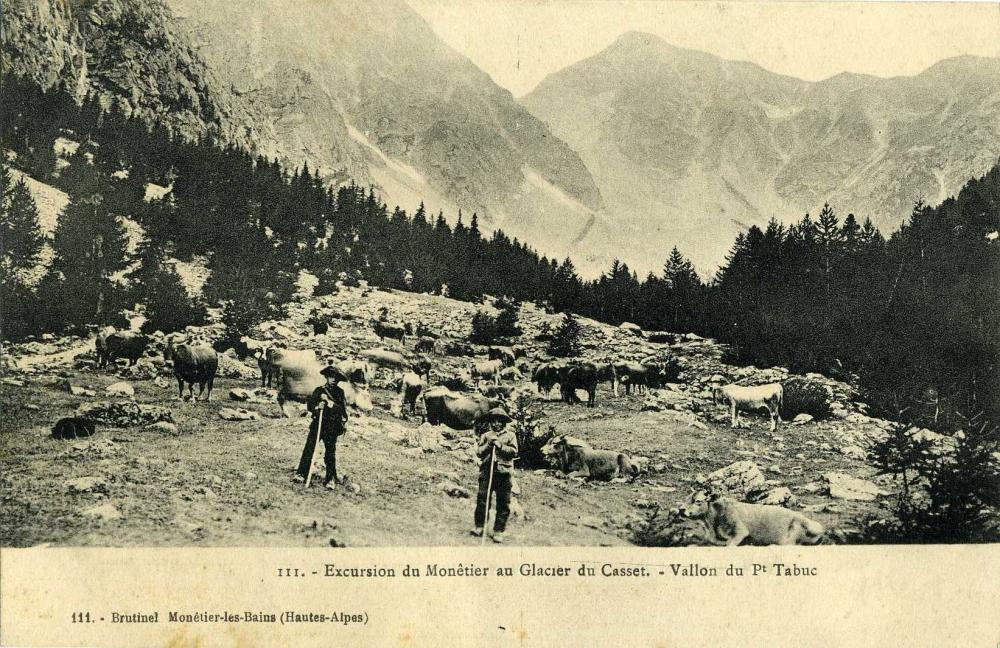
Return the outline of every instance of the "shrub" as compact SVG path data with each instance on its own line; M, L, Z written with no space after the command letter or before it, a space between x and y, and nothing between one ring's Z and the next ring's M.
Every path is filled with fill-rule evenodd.
M495 320L496 334L499 337L519 337L523 332L518 326L518 305L506 301Z
M491 344L497 339L497 322L496 318L483 311L478 311L473 317L469 339L474 343L487 345Z
M548 352L552 355L558 357L575 357L580 355L581 351L581 345L580 341L582 330L579 323L573 315L567 313L559 327L553 334L552 338L549 343Z
M783 382L783 400L780 415L787 420L793 418L797 415L803 413L810 415L817 419L822 419L831 417L830 396L827 389L822 385L799 377L795 377Z
M858 539L863 542L944 543L991 542L1000 541L1000 463L995 456L1000 446L997 429L989 426L980 413L965 418L965 430L947 435L915 434L915 429L900 424L886 437L873 443L869 449L869 460L884 474L894 474L901 486L891 518L867 519Z
M238 301L234 300L226 303L222 313L222 320L227 332L227 338L237 340L244 336L249 335L253 327L266 319L267 309L266 304L260 300L244 300Z
M207 316L206 306L198 300L189 297L182 283L181 278L175 270L166 266L161 266L148 279L145 286L146 304L145 314L147 319L142 328L145 333L158 330L168 333L181 330L191 325L200 325L205 323Z

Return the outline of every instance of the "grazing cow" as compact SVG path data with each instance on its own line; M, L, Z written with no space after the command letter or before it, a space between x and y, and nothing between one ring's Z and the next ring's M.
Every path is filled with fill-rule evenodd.
M128 358L130 366L134 366L144 353L150 341L149 337L133 331L118 331L112 327L105 327L99 331L95 341L95 349L97 353L99 368L105 368L119 358Z
M396 325L380 320L372 320L373 329L380 339L384 341L385 337L398 340L401 344L404 343L406 333L404 327Z
M395 371L411 371L410 362L400 353L383 349L367 349L360 352L359 355L367 359L371 364L381 368L389 369Z
M718 387L713 390L713 402L718 403L722 402L729 406L732 420L730 427L735 428L739 425L739 411L754 411L766 408L770 416L770 430L775 432L780 416L779 410L783 399L783 388L781 384L773 383L750 387L734 384Z
M503 364L504 367L509 367L514 365L516 358L513 349L509 347L499 346L490 346L488 349L488 358L491 360L500 360Z
M470 369L471 378L475 381L480 380L486 380L498 385L500 382L500 372L503 367L502 360L490 360L488 361L481 361L473 363Z
M470 357L475 356L475 350L471 345L461 342L450 342L445 347L445 354L449 356L463 356Z
M415 333L418 337L423 338L429 338L433 340L439 339L440 335L432 330L429 326L423 323L418 323Z
M416 403L418 398L423 390L425 385L423 380L417 373L409 372L402 376L400 382L399 393L402 397L400 408L400 412L404 414L406 406L409 406L410 414L416 414Z
M436 348L436 342L434 338L422 336L417 341L414 347L414 351L420 353L427 353L434 352Z
M588 362L583 363L566 365L559 370L559 381L561 394L563 401L571 404L578 401L575 393L576 389L584 389L588 395L587 407L594 407L596 403L596 395L598 380L598 370L595 364Z
M433 425L443 424L453 429L460 430L472 429L478 419L488 413L491 409L501 406L502 400L479 395L455 393L444 387L435 387L424 391L424 401L426 413L426 420Z
M312 394L316 388L326 384L326 379L321 372L325 367L317 359L314 350L273 349L271 362L273 369L280 373L277 399L282 416L289 417L286 407L288 401L305 403Z
M559 436L550 441L542 451L546 455L556 454L560 469L571 477L583 477L590 480L609 481L617 477L634 477L638 475L638 470L627 454L611 451L597 450L581 440L566 436Z
M707 541L712 544L734 546L742 544L759 545L815 545L821 541L826 529L821 524L799 513L779 506L743 503L724 497L706 504L703 511L691 517L702 519L707 531Z
M515 345L509 348L513 349L512 350L516 359L526 358L528 353L526 347L522 345Z
M537 384L538 388L541 393L548 394L551 390L559 381L559 372L562 366L557 363L547 363L537 367L532 374L532 381Z
M214 384L214 379L218 369L218 354L210 345L202 344L193 344L185 342L175 344L173 340L169 340L164 352L164 361L173 361L173 371L178 384L178 400L185 400L183 394L185 382L188 386L188 398L194 400L202 399L203 394L205 402L209 402ZM194 382L199 384L199 394L196 399L193 394Z
M635 362L627 362L614 365L619 383L624 384L626 394L639 393L646 390L650 386L652 369L648 366Z
M597 376L598 382L610 382L614 396L618 397L618 377L614 363L603 363L597 365Z
M337 365L338 370L353 384L362 385L366 386L370 380L373 374L373 368L369 363L361 360L351 359L340 361Z
M431 361L425 355L421 355L412 361L411 366L413 372L422 377L429 382L430 380L430 374L432 367Z
M73 439L92 436L96 430L96 425L94 421L88 418L80 417L66 417L57 421L52 430L52 436L57 439Z

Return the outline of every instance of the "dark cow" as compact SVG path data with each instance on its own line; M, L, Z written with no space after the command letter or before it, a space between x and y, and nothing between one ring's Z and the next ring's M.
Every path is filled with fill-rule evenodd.
M169 341L164 351L164 360L173 362L174 374L177 380L179 393L178 400L184 400L184 384L187 383L189 393L188 397L194 400L199 400L204 394L206 402L210 401L215 376L218 369L218 356L215 350L209 345L197 345L182 343L175 345L173 341ZM193 391L194 382L199 384L199 394L197 399L194 398Z
M419 356L411 362L411 367L413 372L422 377L429 382L430 380L430 374L432 367L431 361L424 355Z
M424 391L424 400L426 412L426 420L433 425L443 424L453 429L460 430L472 429L476 421L492 409L501 405L502 400L479 395L460 394L443 387L437 387Z
M536 383L541 393L548 394L551 390L559 381L559 372L562 365L555 363L547 363L537 367L532 374L532 381Z
M380 320L375 320L371 323L376 334L382 341L386 338L395 339L404 344L406 333L404 327L396 325Z
M488 349L488 358L491 360L500 360L504 367L508 367L513 366L516 360L515 354L512 348L501 346L490 346Z
M461 342L451 342L445 346L445 354L449 356L463 356L470 357L475 355L475 350L471 345Z
M424 388L424 382L418 374L412 372L408 372L401 377L400 382L399 392L402 397L400 408L400 412L405 415L406 406L408 406L411 414L416 414L416 404L417 400Z
M578 388L584 390L588 393L587 407L594 407L596 402L596 395L598 380L598 370L595 364L588 362L567 365L559 370L559 381L562 400L568 403L574 403L578 401L575 392Z
M515 345L511 347L516 359L526 358L528 353L526 347L522 345Z
M427 353L435 351L436 345L435 339L424 336L419 338L414 347L414 351L420 353Z
M313 309L311 316L306 322L311 325L313 329L314 335L325 335L329 329L328 319L320 314L318 310Z
M635 362L616 363L615 368L617 373L618 379L625 387L625 394L639 393L646 390L649 387L655 372L655 368Z
M613 363L603 363L597 365L597 377L599 382L610 382L615 397L618 397L618 377L617 372Z
M119 358L128 358L130 366L134 366L143 355L150 341L149 337L133 331L118 331L111 327L107 327L99 332L95 341L95 347L97 354L99 368L105 368Z

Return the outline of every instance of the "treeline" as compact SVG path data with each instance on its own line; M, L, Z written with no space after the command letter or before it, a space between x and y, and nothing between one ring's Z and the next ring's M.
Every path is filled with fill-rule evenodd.
M274 315L291 295L300 269L320 277L319 293L333 291L336 281L365 279L376 285L470 299L485 293L544 302L555 310L575 312L611 323L634 322L648 330L693 331L730 343L734 361L822 372L860 381L876 411L943 428L957 426L955 413L983 409L994 422L1000 420L1000 243L985 236L1000 228L1000 171L994 169L936 208L917 204L909 221L887 241L867 219L861 224L852 214L841 220L830 207L787 228L775 222L739 235L715 280L705 284L677 248L666 254L663 270L641 278L620 260L596 281L582 281L570 260L551 260L500 231L484 236L475 214L450 225L442 215L388 208L373 189L352 185L332 189L307 165L291 171L272 160L210 140L190 141L175 136L165 127L132 119L88 96L80 106L64 88L41 89L33 82L6 75L0 94L3 148L17 157L14 165L70 194L52 241L53 257L41 282L30 284L27 271L39 262L42 245L30 192L4 175L3 334L7 339L116 321L123 309L142 302L151 326L171 330L203 320L206 305L222 303L239 309L241 319ZM201 299L188 296L170 260L205 262L211 272ZM143 235L136 248L128 245L127 225L139 224Z

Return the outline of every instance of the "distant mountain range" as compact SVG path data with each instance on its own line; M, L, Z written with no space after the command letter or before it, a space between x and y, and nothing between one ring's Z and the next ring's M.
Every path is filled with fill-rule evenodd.
M519 102L440 38L403 0L307 0L14 0L6 6L2 65L47 85L63 83L81 93L94 91L126 112L162 120L187 136L209 135L297 165L307 162L331 181L376 185L387 203L413 211L422 200L433 215L442 208L452 222L461 207L467 220L477 211L484 231L498 226L552 257L571 256L585 275L597 274L617 256L641 271L660 268L671 246L677 245L705 272L723 260L736 232L772 217L793 220L829 201L841 212L869 216L886 231L898 224L918 196L935 203L990 167L1000 152L1000 60L965 57L943 61L917 76L883 79L846 73L815 84L775 74L756 66L674 47L649 34L627 33L602 52L552 75Z
M850 212L870 218L887 233L898 225L919 197L933 204L956 192L970 177L982 175L1000 156L1000 59L965 57L944 60L916 76L885 79L847 73L814 83L775 74L751 63L728 61L706 53L674 47L650 34L629 32L598 54L552 74L521 102L581 155L602 193L608 213L620 226L613 247L630 251L626 258L642 266L660 264L669 246L677 243L704 271L721 262L737 231L772 218L793 220L829 201L843 216Z

